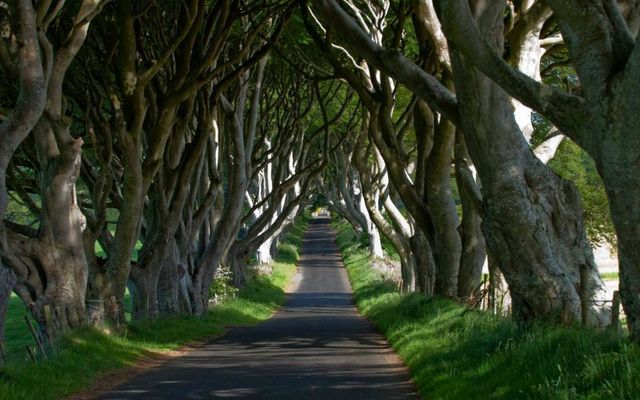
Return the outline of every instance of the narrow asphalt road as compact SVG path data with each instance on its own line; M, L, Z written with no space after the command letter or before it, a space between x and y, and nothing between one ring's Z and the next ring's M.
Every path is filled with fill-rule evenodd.
M282 308L269 320L254 327L234 329L207 345L138 376L102 395L100 399L207 399L226 398L265 399L327 399L331 400L352 399L419 399L403 365L380 334L376 332L369 322L362 318L352 304L352 291L335 242L335 234L327 219L314 219L305 235L300 268L301 280Z

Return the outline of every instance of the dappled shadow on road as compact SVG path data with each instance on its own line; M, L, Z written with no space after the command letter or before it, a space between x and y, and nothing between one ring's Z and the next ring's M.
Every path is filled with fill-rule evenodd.
M310 293L294 293L290 294L286 304L289 307L294 307L297 309L305 307L308 308L320 308L337 313L341 310L331 310L334 308L353 307L352 297L350 293L342 293L338 292L334 293L328 292L312 292ZM286 308L282 311L287 312Z
M360 317L353 305L351 290L336 247L334 234L327 219L312 221L303 241L303 253L300 266L301 281L295 292L290 295L285 305L272 319L255 327L235 329L207 346L171 362L164 368L155 369L102 398L115 399L149 398L158 399L191 398L196 399L219 398L274 399L367 399L416 399L415 389L400 361L368 321Z
M364 399L396 399L405 398L399 392L408 392L412 390L410 383L399 384L393 374L378 366L358 366L346 367L336 370L323 365L292 365L288 368L281 368L271 365L247 368L245 364L227 364L231 361L222 359L225 366L209 366L204 368L198 363L191 363L181 360L176 373L161 377L155 381L153 389L124 388L113 393L111 399L128 398L176 399L181 398L199 399L222 398L265 399ZM197 388L189 387L194 380L208 383ZM182 396L186 392L188 396Z
M189 398L214 398L229 397L259 399L292 399L309 398L364 399L411 398L413 386L397 372L403 369L391 351L365 321L356 316L350 306L350 297L342 293L327 294L311 293L299 295L271 321L256 328L240 328L216 341L213 345L190 354L171 364L171 370L149 377L150 387L145 384L124 387L107 398L130 398L141 396L151 398L179 398L182 393L189 393ZM390 363L379 361L390 358Z
M335 261L328 263L324 260L311 258L312 257L303 257L303 261L305 262L305 266L311 268L341 268L341 265L339 263L340 259L336 259Z
M342 268L342 257L338 251L335 239L335 235L330 225L330 220L327 218L319 218L311 221L308 231L303 240L301 262L308 268Z
M335 235L330 225L330 218L319 218L310 221L308 230L303 239L302 252L304 256L308 257L316 255L323 255L329 257L326 261L341 261L341 257L337 250L335 239Z
M262 331L250 333L248 329L241 329L216 341L215 345L194 352L171 363L171 369L159 369L143 377L135 384L122 387L105 398L115 399L144 398L164 399L187 398L182 396L188 392L188 398L222 398L226 397L260 399L388 399L413 398L413 385L402 376L402 364L396 362L380 362L380 357L395 360L391 349L384 348L378 335L370 333L357 334L350 332L327 336L310 327L307 334L281 334L275 339L276 328L271 332ZM262 336L262 340L256 340L255 334ZM279 327L283 331L288 331L287 327Z

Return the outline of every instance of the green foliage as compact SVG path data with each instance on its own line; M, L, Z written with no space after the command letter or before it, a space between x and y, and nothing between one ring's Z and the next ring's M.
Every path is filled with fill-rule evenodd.
M615 231L611 220L607 196L602 182L596 170L593 160L575 144L568 140L564 140L554 158L550 161L549 166L562 177L573 182L580 193L584 209L585 227L589 238L592 243L607 243L615 248L616 242Z
M18 296L12 293L9 299L7 313L7 317L5 321L5 350L9 361L25 361L27 358L25 351L26 345L35 349L35 343L23 317L29 313Z
M599 274L604 281L618 281L619 279L619 273L617 272L604 272Z
M578 327L556 327L541 325L525 330L512 321L481 312L471 311L450 300L429 298L421 294L402 295L391 285L380 280L370 267L370 260L366 252L359 248L352 229L347 223L339 222L338 227L338 240L354 291L355 300L362 314L375 323L406 363L421 395L427 399L635 399L640 390L640 347L607 333Z
M400 261L400 258L397 252L393 246L391 242L386 236L382 235L381 236L381 242L385 255L394 261Z
M371 244L371 239L369 234L365 232L364 232L359 235L359 247L362 248L369 248L369 247Z
M321 192L319 192L314 194L313 199L311 206L312 209L316 210L320 208L326 208L328 205L327 199L325 194Z
M308 226L308 222L310 218L310 213L306 209L302 216L296 219L295 223L290 227L283 241L279 244L277 254L275 258L277 262L284 263L296 264L299 259L304 234Z
M39 216L33 214L31 210L23 203L16 193L9 191L9 200L6 213L5 218L11 221L22 225L26 225L36 229L39 227ZM41 207L41 201L39 195L32 195L31 197L36 207Z
M299 249L294 245L290 243L282 243L278 249L277 260L287 263L295 263L299 258Z
M608 202L603 184L598 174L593 161L590 156L569 139L564 139L553 159L549 162L549 166L559 175L575 184L580 193L583 204L585 221L585 226L589 240L594 244L608 244L615 249L617 242L614 229L610 216ZM544 78L544 83L572 93L580 86L575 70L571 65L552 68ZM534 113L532 119L534 127L534 132L531 143L534 148L544 141L553 126L547 119L539 114ZM550 57L543 58L542 65L543 70L551 63L558 62L557 56L564 57L568 56L564 51Z

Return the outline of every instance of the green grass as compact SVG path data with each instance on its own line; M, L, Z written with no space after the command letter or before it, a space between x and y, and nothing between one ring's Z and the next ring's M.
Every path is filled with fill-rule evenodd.
M348 224L338 223L338 240L355 294L355 300L361 312L376 324L408 366L423 398L431 400L444 399L640 399L640 347L609 333L578 327L563 327L540 325L524 330L512 321L482 312L470 311L449 300L429 298L420 294L402 295L385 283L371 270L366 250L359 247Z
M280 262L291 263L296 263L299 258L304 234L307 228L310 217L309 213L305 211L305 212L301 217L297 219L295 223L289 227L285 238L279 245L276 260Z
M27 327L24 316L28 314L23 302L16 295L12 293L9 302L5 324L5 349L7 357L9 361L15 361L26 360L25 346L35 346L34 341Z
M241 326L252 325L268 319L286 299L284 289L295 273L298 252L296 248L294 259L290 254L276 257L273 274L252 277L241 291L238 297L226 300L212 308L203 318L177 317L128 324L126 332L120 335L109 334L94 328L78 329L62 337L57 343L54 357L34 364L25 360L12 360L0 369L0 399L58 399L89 387L101 374L135 364L137 360L151 352L158 353L169 351L187 342L222 334L226 326ZM11 340L13 334L25 340L21 342L7 341L12 351L33 343L29 337L23 335L25 311L17 297L12 299L7 328L7 338ZM300 243L306 226L306 218L297 222L284 242L290 246Z
M19 362L28 360L25 347L35 348L36 344L26 324L24 317L29 315L23 303L15 293L12 293L9 302L6 321L5 322L5 349L8 362ZM125 317L126 321L131 321L131 309L132 301L127 288L125 295Z
M610 281L619 280L619 276L618 272L604 272L606 273L601 273L601 278L606 281Z

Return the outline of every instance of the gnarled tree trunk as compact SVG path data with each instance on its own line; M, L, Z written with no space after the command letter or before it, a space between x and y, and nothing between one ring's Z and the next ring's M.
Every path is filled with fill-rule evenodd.
M9 270L12 264L7 262L13 252L7 236L7 230L4 220L9 201L6 181L7 171L11 158L19 144L27 137L39 119L45 107L46 99L46 83L39 46L36 13L31 0L21 0L16 2L12 11L15 19L14 24L17 28L15 35L21 44L14 67L17 67L15 77L19 83L20 92L15 107L0 125L0 253L2 257L0 261L0 278L4 283L0 300L0 334L4 340L4 328L5 314L9 297L17 279L14 270ZM26 278L27 270L19 270L22 279Z
M34 130L41 167L41 182L42 203L39 232L37 237L38 245L29 247L36 253L29 257L41 263L41 268L44 273L42 297L32 295L29 304L39 321L44 326L55 322L46 320L44 307L49 306L53 312L52 317L58 319L58 325L63 329L78 326L86 321L85 300L88 272L88 264L85 256L82 232L86 222L78 204L75 184L79 175L82 139L73 139L69 133L69 126L66 122L43 117Z
M499 86L476 70L459 54L453 49L454 78L461 110L460 119L470 153L483 183L484 209L483 229L488 246L505 276L512 296L514 314L519 320L528 321L543 317L568 322L581 319L581 284L589 285L584 291L589 301L602 286L584 230L580 200L576 190L570 183L561 179L535 157L520 132L512 114L504 111L510 109L509 98ZM499 5L477 9L476 19L483 33L497 49L502 49L502 28L495 22L503 12ZM588 282L580 282L580 268L587 268L589 277ZM601 318L596 306L588 316L594 323Z
M462 243L458 230L459 220L451 188L451 179L452 153L456 129L452 124L442 119L434 131L434 144L427 161L426 182L426 196L432 216L436 238L434 249L437 264L435 293L440 296L453 297L457 296L458 280Z
M482 198L479 187L476 182L473 171L471 170L472 164L462 135L459 131L456 135L455 158L456 179L462 210L462 217L459 229L462 241L462 249L458 279L458 297L462 299L472 296L481 283L483 265L486 258L486 246L481 224L481 210Z

